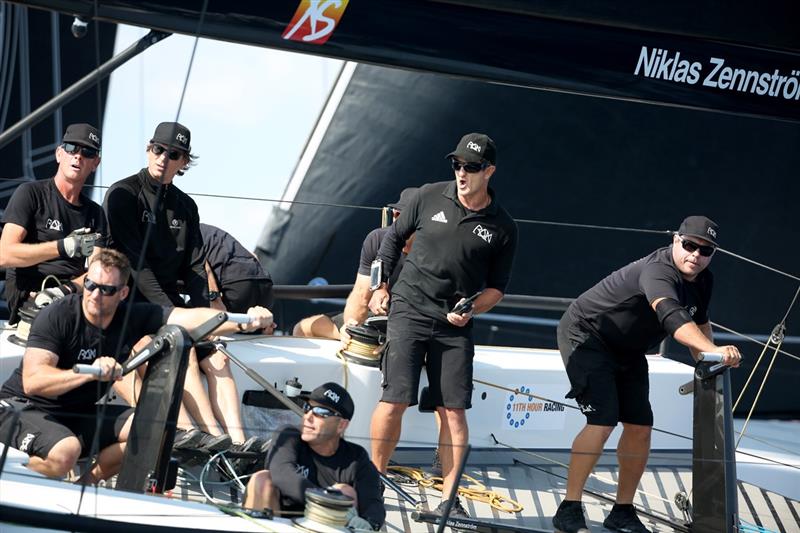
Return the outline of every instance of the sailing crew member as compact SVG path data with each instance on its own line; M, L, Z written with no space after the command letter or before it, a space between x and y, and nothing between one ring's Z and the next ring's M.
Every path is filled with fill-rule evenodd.
M378 530L382 527L386 513L381 495L379 475L364 448L344 439L343 435L354 413L354 403L348 391L336 383L328 382L313 390L304 406L305 413L300 428L288 426L278 430L265 462L266 469L254 473L247 485L244 507L257 510L268 508L274 511L302 513L305 506L305 491L309 488L323 488L336 489L354 500L354 509L349 518L348 526L352 528Z
M363 323L369 316L369 303L373 293L371 288L370 277L371 265L376 258L382 242L390 226L373 229L365 238L362 245L357 275L351 291L346 301L345 309L340 313L336 313L332 316L325 314L316 315L302 319L294 328L293 335L296 336L328 338L342 341L342 347L346 348L351 338L346 331L347 325L355 325ZM393 220L397 219L404 208L418 189L414 187L410 187L403 190L398 201L387 205L392 211ZM413 235L407 241L398 264L389 281L389 288L398 277L407 254L411 248L413 241Z
M274 300L272 279L252 252L248 251L238 240L226 231L211 225L200 223L200 229L202 237L202 251L205 258L205 267L208 279L208 296L212 308L234 312L243 312L250 307L256 305L272 309Z
M197 205L191 197L176 187L173 182L176 176L181 176L195 163L197 156L191 152L191 131L178 122L161 122L146 146L147 166L137 173L113 184L106 193L104 202L114 246L128 257L133 269L134 301L146 301L163 306L187 307L179 289L179 282L183 283L182 291L190 296L190 307L204 307L208 305L208 286ZM183 404L203 431L199 448L219 452L244 437L241 427L237 427L238 437L227 434L218 426L215 411L223 421L240 419L238 402L218 402L213 407L201 378L201 371L216 376L229 392L215 398L222 399L237 395L229 363L226 357L210 348L191 351ZM183 447L183 442L196 443L197 431L186 422L188 418L182 413L178 447ZM126 387L120 396L133 405L135 400Z
M9 201L3 216L4 225L0 239L0 266L8 269L4 294L10 310L10 325L19 321L19 310L28 297L42 288L42 283L47 276L52 275L65 284L49 290L54 298L81 290L86 258L91 255L95 245L106 247L109 226L102 208L83 193L84 184L100 163L101 138L98 129L88 124L69 124L55 153L58 167L54 178L24 183L17 188Z
M97 430L99 446L96 463L81 480L92 484L116 474L121 465L133 411L130 407L110 404L102 408L95 404L107 389L96 382L120 380L121 365L138 339L145 335L154 333L165 323L176 324L191 329L212 318L218 311L206 308L178 309L146 303L129 304L123 301L128 294L129 262L124 255L114 250L103 250L91 256L82 294L72 294L57 300L43 309L33 323L21 364L0 389L0 426L0 435L11 435L11 445L30 455L29 468L49 477L63 477L71 471L78 459L89 454ZM264 308L253 308L247 312L253 319L246 329L255 329L271 322L271 314ZM77 363L91 365L102 370L101 375L76 374L71 368ZM216 331L220 333L236 331L241 326L228 321ZM17 421L10 407L22 409ZM98 425L98 409L105 414ZM123 325L128 309L130 313L127 324Z
M648 363L644 353L669 335L688 348L696 360L700 352L718 352L723 354L723 364L736 367L742 358L736 346L719 346L714 343L708 314L713 278L708 268L717 246L719 226L705 216L688 216L671 239L672 243L614 272L578 297L564 314L558 327L558 344L571 385L567 398L575 398L588 422L573 441L566 496L553 519L554 528L565 533L587 531L581 504L583 488L601 453L606 441L618 423L622 423L623 431L618 444L619 480L616 503L603 524L608 529L636 533L649 532L637 516L631 503L647 463L653 420L649 397Z
M457 489L457 466L462 460L469 439L465 410L471 407L473 356L472 319L475 314L487 312L501 300L510 277L517 240L517 225L501 205L488 183L496 169L496 145L486 134L470 133L462 138L454 151L448 154L455 176L454 181L423 185L385 237L378 256L383 264L384 277L393 273L406 239L416 231L414 245L392 290L387 332L388 346L382 360L382 397L373 414L371 426L372 458L379 471L385 472L400 435L402 416L408 406L416 404L421 367L426 367L432 404L436 407L441 423L438 443L443 475L443 500L437 511L441 512L451 492ZM374 311L386 313L390 300L385 281L373 296ZM479 293L471 309L454 312L454 305ZM460 500L456 499L450 516L467 517Z

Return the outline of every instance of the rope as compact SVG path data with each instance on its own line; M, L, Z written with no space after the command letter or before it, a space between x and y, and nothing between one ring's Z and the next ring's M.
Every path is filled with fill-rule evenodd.
M473 477L464 474L463 478L470 482L469 486L458 486L458 494L474 501L486 503L496 510L507 513L517 513L522 511L524 507L516 501L510 498L506 497L486 488L483 484ZM431 488L441 492L443 488L443 478L436 476L428 476L421 470L417 468L400 466L389 466L388 470L400 474L413 481L419 486L427 488Z

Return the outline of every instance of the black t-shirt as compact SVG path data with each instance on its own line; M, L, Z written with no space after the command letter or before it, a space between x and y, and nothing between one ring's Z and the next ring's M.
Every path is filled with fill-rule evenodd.
M672 260L672 247L667 246L614 272L578 297L568 309L568 317L581 328L602 342L612 353L622 356L632 356L644 354L667 336L650 304L660 298L670 298L676 301L688 311L698 325L708 323L708 310L713 284L713 276L708 269L701 272L693 282L684 279Z
M197 205L192 199L173 184L168 184L159 190L159 184L145 168L138 173L113 184L106 193L104 204L115 246L128 257L134 270L133 276L139 292L147 301L166 306L185 306L179 295L178 280L184 281L183 292L190 294L192 307L203 307L208 305L208 292ZM149 225L153 225L141 269L137 271L144 244L144 237Z
M387 227L377 228L373 230L368 234L363 242L362 247L359 264L358 273L369 277L372 263L378 256L381 244L384 238L392 226ZM399 276L406 258L406 254L402 254L393 270L387 282L389 289L393 286Z
M228 282L256 279L271 279L254 255L246 249L233 236L221 229L207 224L199 223L203 242L202 251L221 287Z
M348 484L356 490L358 501L358 515L368 521L375 527L382 525L385 519L385 511L380 492L380 479L377 471L363 447L342 439L336 452L332 456L326 457L316 454L301 438L299 428L287 426L278 430L266 460L266 468L270 471L273 482L278 488L282 496L281 504L282 510L300 510L304 508L306 488L326 488L337 483Z
M27 344L27 348L40 348L58 355L57 369L71 369L74 364L92 364L95 359L102 356L111 356L121 363L126 360L134 344L144 335L155 333L166 321L172 309L146 303L132 304L130 319L124 331L122 327L127 304L121 303L107 329L101 330L89 322L84 316L81 305L81 295L73 294L56 301L42 310L32 325ZM22 363L0 388L0 397L17 397L30 400L34 405L51 411L78 412L91 407L106 389L102 386L98 386L99 382L93 381L75 388L56 398L26 395L22 386Z
M457 301L486 288L492 288L504 292L509 281L517 242L517 224L501 206L490 187L491 204L476 213L466 209L458 200L455 180L423 185L385 235L379 254L389 274L395 266L406 239L416 231L414 243L399 277L392 290L392 294L399 296L423 315L445 322L447 314Z
M109 230L105 215L101 207L81 192L80 205L76 206L68 202L57 189L54 178L20 184L9 201L3 216L3 224L12 223L22 227L27 231L23 243L39 243L63 239L74 230L86 227L103 235L96 245L103 247L108 247ZM19 289L26 291L39 290L44 277L51 274L62 280L71 279L83 274L86 259L82 257L70 258L59 257L28 267L10 268L7 276L16 278L16 284Z

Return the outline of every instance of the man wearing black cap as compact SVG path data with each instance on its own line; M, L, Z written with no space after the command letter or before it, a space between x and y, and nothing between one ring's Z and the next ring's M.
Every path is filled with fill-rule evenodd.
M464 136L449 157L456 180L424 185L412 199L385 237L378 255L385 277L393 274L406 238L416 231L414 245L392 290L392 302L387 329L388 345L382 360L383 394L371 420L372 461L384 473L400 435L402 416L408 405L416 405L421 367L426 366L431 403L435 406L441 421L438 444L443 474L443 503L457 486L457 465L461 462L469 438L465 410L471 407L473 345L471 317L489 310L501 300L509 280L517 241L517 225L500 204L488 182L496 170L496 146L486 134L472 133ZM375 291L371 305L373 311L387 313L389 299L388 290L385 283ZM457 498L450 515L467 516ZM455 306L474 296L471 307L460 309Z
M340 313L316 315L302 319L294 328L293 335L297 336L329 338L342 340L343 348L351 340L345 329L349 325L355 325L363 323L369 317L369 303L373 292L371 288L370 277L371 265L376 258L382 242L391 226L373 229L363 241L357 275L351 291L346 301L345 309ZM393 221L397 219L402 211L419 189L415 187L408 187L402 191L399 200L386 206L392 210ZM397 266L392 276L388 281L390 287L397 278L402 268L402 264L413 243L413 234L406 242Z
M147 301L164 306L187 307L180 292L190 295L190 307L208 307L208 287L198 209L191 197L176 187L173 182L176 175L183 175L197 158L191 151L191 134L188 128L177 122L161 122L146 147L147 165L136 174L115 183L107 191L104 202L115 247L129 258L133 271L132 301ZM185 405L203 430L211 435L204 435L203 448L217 450L230 446L231 438L218 427L213 408L200 377L200 370L220 376L230 389L234 386L227 359L219 354L212 359L210 349L196 353L192 349L186 381ZM226 405L224 412L218 412L221 420L239 420L238 403ZM241 428L237 428L238 439L242 439ZM222 397L229 397L236 392L230 391Z
M343 435L354 413L353 401L347 390L335 383L329 382L314 389L306 401L301 428L287 427L280 429L274 439L266 460L265 469L255 473L248 484L244 506L251 509L261 510L267 508L277 511L301 513L305 506L305 490L311 488L326 488L337 489L354 500L357 514L350 522L351 527L380 529L385 519L385 510L381 496L379 475L362 446L344 440Z
M668 335L688 347L694 359L701 352L719 352L724 354L723 364L736 367L742 358L736 346L718 346L714 344L708 313L713 281L712 274L707 268L717 247L718 225L704 216L688 216L673 236L671 246L664 247L614 272L578 297L565 312L558 327L558 343L571 385L567 398L575 398L588 423L574 440L567 484L567 493L552 522L556 529L565 533L587 531L581 505L583 488L611 433L620 421L624 426L618 445L619 479L616 503L604 523L605 528L633 533L649 532L635 514L632 501L648 459L653 416L649 400L648 364L644 354Z
M8 268L5 295L11 312L10 323L17 323L19 309L32 292L40 291L44 278L50 275L65 283L59 289L49 289L55 297L77 291L82 283L86 258L92 254L95 245L107 246L108 226L103 209L82 192L87 177L99 166L101 141L99 130L88 124L72 124L67 127L60 145L56 148L55 155L58 166L55 176L50 179L23 183L14 192L3 215L4 225L0 239L0 267Z

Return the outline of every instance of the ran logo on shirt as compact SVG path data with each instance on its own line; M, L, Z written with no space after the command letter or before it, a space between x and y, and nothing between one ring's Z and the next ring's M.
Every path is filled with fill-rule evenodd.
M596 409L590 404L584 404L578 403L579 409L580 407L581 412L585 414L588 413L596 412Z
M96 348L90 348L88 349L80 349L77 358L78 361L93 361L96 357Z
M447 223L448 221L443 211L440 211L431 218L432 221L434 221L442 223Z
M484 228L480 225L476 225L473 231L473 233L485 241L490 244L493 237L492 233L487 230L489 229Z
M172 219L170 226L173 229L180 229L183 223L183 222L176 219Z
M295 473L307 479L309 474L309 468L305 466L300 464L296 464L295 467Z
M156 219L155 215L151 212L146 210L144 210L142 214L142 222L146 222L150 224L156 224Z
M52 219L48 218L46 222L45 228L49 230L63 231L63 224L57 219Z
M35 434L28 433L24 438L20 444L19 449L20 451L27 452L29 447L36 437Z

